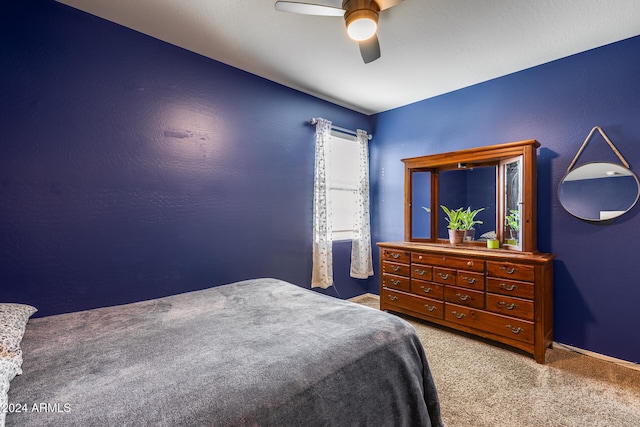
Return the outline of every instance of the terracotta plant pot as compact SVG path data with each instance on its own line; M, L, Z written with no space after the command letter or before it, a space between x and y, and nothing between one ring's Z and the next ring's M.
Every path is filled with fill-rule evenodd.
M454 230L448 229L449 235L449 239L451 244L453 245L457 245L462 244L465 236L465 230Z

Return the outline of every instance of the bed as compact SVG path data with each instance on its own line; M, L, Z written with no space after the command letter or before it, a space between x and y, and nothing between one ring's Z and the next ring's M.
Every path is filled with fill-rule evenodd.
M137 303L33 319L29 321L21 345L23 358L22 373L12 380L8 394L10 409L6 415L6 426L259 426L372 426L442 426L437 394L423 349L412 326L398 317L350 302L323 295L277 279L255 279Z

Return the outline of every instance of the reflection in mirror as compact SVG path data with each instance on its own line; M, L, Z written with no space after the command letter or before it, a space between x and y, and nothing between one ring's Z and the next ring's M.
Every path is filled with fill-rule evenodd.
M558 198L563 207L571 214L581 219L591 221L600 221L613 219L627 212L636 204L640 193L640 186L638 179L632 171L623 166L611 163L588 163L574 169L567 173L562 179L558 189Z
M495 166L484 166L466 169L441 171L438 176L438 186L439 204L452 209L462 208L465 210L469 207L472 211L485 208L479 212L473 220L482 222L474 226L474 236L471 240L486 240L488 232L495 235L496 225L496 176L497 170ZM448 239L448 231L445 216L441 209L438 219L438 239Z
M522 178L522 158L518 157L513 159L509 159L502 162L504 181L503 200L505 209L504 228L503 232L504 238L503 244L519 247L521 240L521 230L520 223L522 202L521 198Z
M431 216L431 171L412 172L412 201L411 205L412 213L412 227L411 234L412 238L421 239L429 239L431 234L430 228Z

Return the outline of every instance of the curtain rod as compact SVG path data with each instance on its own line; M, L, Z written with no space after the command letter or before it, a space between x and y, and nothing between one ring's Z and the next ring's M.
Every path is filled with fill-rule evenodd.
M357 135L357 132L352 130L333 125L330 127L334 130L352 135ZM317 118L311 118L310 123L312 124L310 125L315 125L317 122ZM373 136L367 132L367 136L369 140L371 140Z

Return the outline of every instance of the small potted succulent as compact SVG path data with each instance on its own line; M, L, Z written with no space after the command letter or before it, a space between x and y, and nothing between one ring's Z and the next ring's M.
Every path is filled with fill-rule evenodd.
M465 231L464 241L474 241L475 232L474 225L479 224L483 224L483 221L475 220L476 215L484 209L484 208L477 209L472 211L469 206L466 210L462 211L462 227Z
M445 218L448 223L447 227L449 232L449 239L451 244L453 245L462 243L464 239L465 233L463 222L464 212L462 207L454 210L441 205L441 207L447 216Z

